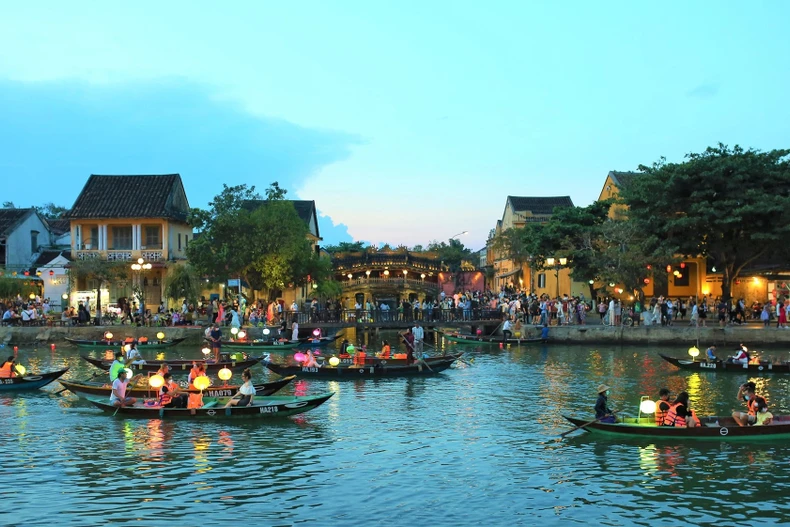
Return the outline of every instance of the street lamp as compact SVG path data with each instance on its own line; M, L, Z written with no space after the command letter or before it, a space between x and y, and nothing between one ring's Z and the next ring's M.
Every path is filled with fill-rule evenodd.
M366 270L365 273L368 280L370 277L371 272L370 270Z
M559 298L559 270L567 264L567 258L563 257L556 259L553 257L548 257L546 260L547 265L554 268L555 272L556 286L556 298Z
M463 231L463 232L456 234L451 237L450 236L450 240L457 238L464 235L468 234L468 231Z
M142 272L152 269L152 264L147 262L142 258L138 258L137 262L131 265L131 269L136 272L137 276L138 288L138 294L137 294L140 305L144 312L145 306L144 308L145 297L143 289Z

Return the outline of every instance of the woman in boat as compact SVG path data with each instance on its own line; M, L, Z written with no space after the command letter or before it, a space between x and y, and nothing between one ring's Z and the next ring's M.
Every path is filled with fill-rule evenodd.
M130 349L127 353L126 362L130 364L140 365L145 363L145 361L137 348L137 344L133 341L130 345Z
M15 367L15 356L10 356L7 361L3 363L0 367L0 378L9 378L16 377L17 373Z
M251 381L251 372L249 368L246 368L242 373L243 384L239 388L237 394L230 400L228 402L225 407L234 406L251 406L257 391Z
M169 374L170 370L169 364L165 363L161 363L160 367L156 373L156 375L161 375L159 376L165 377L165 375Z
M385 341L382 341L382 350L379 355L379 358L386 359L390 359L391 357L391 348L387 340L383 340Z
M699 422L690 407L689 400L689 396L687 392L681 392L670 406L664 419L664 426L685 427L694 427L699 426Z
M771 425L772 421L773 415L768 411L767 404L762 400L756 401L756 417L755 426Z
M599 385L597 390L598 396L595 406L595 414L596 420L602 423L615 423L615 416L613 411L608 406L608 396L610 392L610 386L603 384Z
M318 364L316 360L312 350L308 350L306 354L305 360L303 362L303 366L308 367L318 367Z
M206 368L205 364L201 362L202 363L193 363L193 368L192 368L188 377L188 382L190 386L190 389L194 389L193 383L196 378L202 376L206 376Z
M662 388L659 392L659 399L656 404L655 417L655 423L659 426L663 426L666 416L670 408L671 404L669 401L670 391L666 388Z
M168 372L163 375L164 381L165 381L160 391L160 405L161 403L161 397L163 393L168 395L169 400L169 404L161 405L168 408L186 408L188 399L188 394L182 393L179 384L173 380L172 375Z
M733 418L739 426L746 426L755 424L757 420L756 416L758 405L767 407L767 402L764 397L760 396L755 393L756 386L754 382L748 382L740 386L736 399L745 402L747 407L747 412L733 412L732 415Z

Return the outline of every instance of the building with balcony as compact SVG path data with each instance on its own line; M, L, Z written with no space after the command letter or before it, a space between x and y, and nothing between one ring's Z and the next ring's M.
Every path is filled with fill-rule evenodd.
M158 306L162 299L162 286L168 262L172 263L186 259L186 248L193 235L192 229L186 222L189 206L180 175L91 175L71 209L65 216L70 222L72 260L98 259L103 261L129 263L130 279L117 281L102 291L102 306L132 296L133 280L137 279L144 292L145 302L149 308ZM96 284L78 283L71 291L72 303L79 301L95 302ZM152 267L141 271L135 277L130 265L141 258Z

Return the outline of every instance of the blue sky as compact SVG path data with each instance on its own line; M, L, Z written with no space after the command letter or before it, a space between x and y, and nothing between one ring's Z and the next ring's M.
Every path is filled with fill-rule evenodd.
M786 94L790 81L789 1L740 3L730 2L415 2L137 2L133 3L45 2L6 4L0 10L0 99L3 121L0 131L0 200L23 206L51 201L70 206L90 173L182 173L191 206L204 206L223 184L249 183L262 188L277 179L291 198L316 199L326 242L352 239L414 246L469 230L463 243L479 249L502 213L506 195L569 195L578 206L597 198L608 170L629 170L665 155L671 161L720 141L764 150L788 146L790 113Z

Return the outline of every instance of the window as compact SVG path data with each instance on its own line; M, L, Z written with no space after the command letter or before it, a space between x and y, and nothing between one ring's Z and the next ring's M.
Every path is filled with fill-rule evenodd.
M539 274L538 275L538 288L545 288L546 286L546 277L545 273L541 273Z
M154 249L160 247L160 226L145 226L145 232L144 245L149 249Z
M178 249L180 252L182 248L181 233L178 233Z
M38 250L38 239L39 231L37 231L31 230L31 252L35 254Z
M90 238L85 241L86 247L84 248L89 249L88 244L93 249L98 249L99 233L98 226L91 226L90 229Z
M188 235L185 235L185 247L188 247L189 237Z
M132 227L129 226L112 227L112 250L132 250Z

